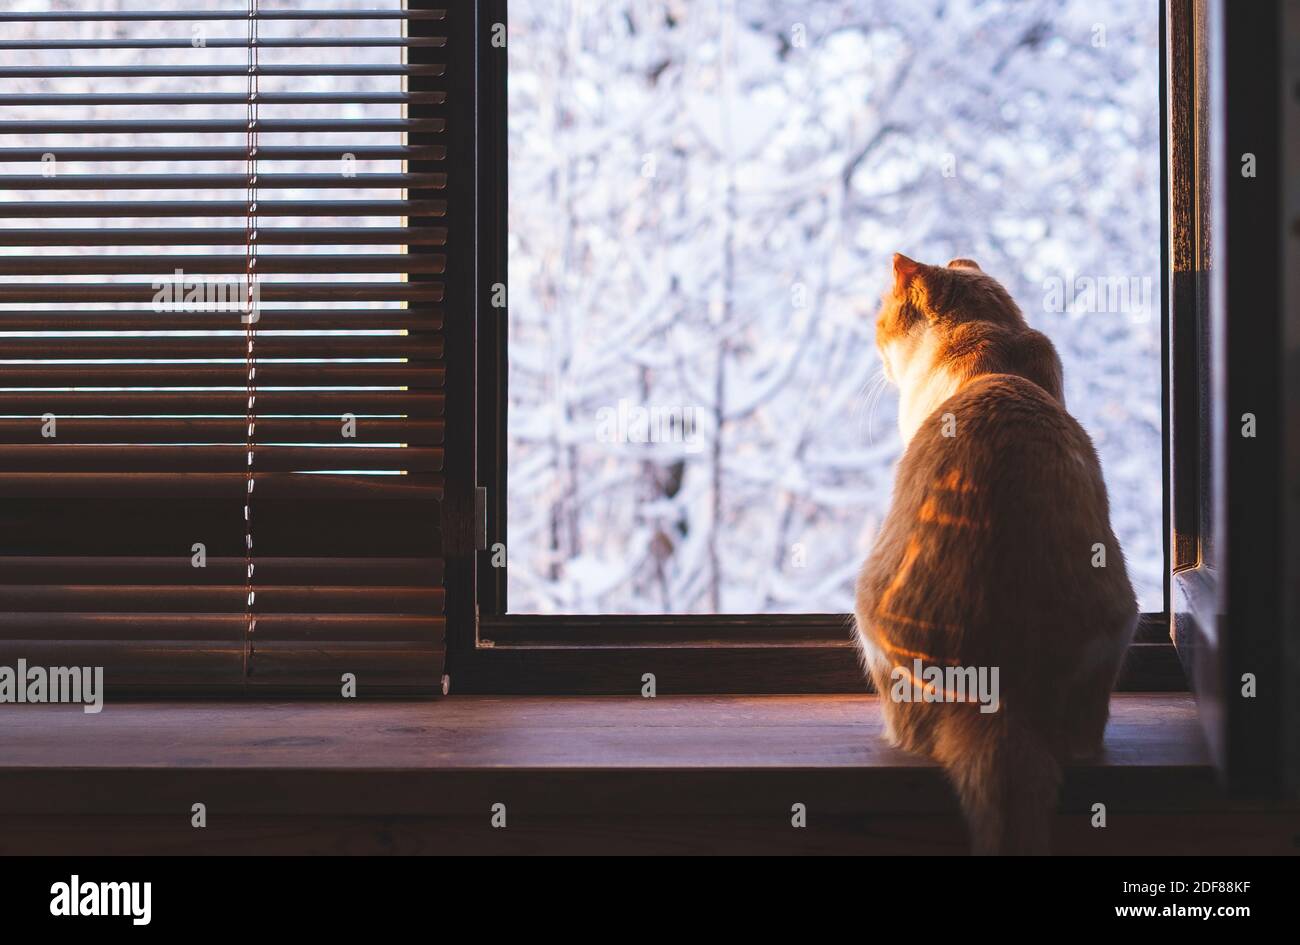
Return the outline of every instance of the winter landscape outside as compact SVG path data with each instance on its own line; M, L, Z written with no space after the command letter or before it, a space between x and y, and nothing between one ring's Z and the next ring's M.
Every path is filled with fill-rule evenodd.
M876 0L511 0L509 14L509 365L508 590L510 611L546 613L840 612L852 609L852 584L888 505L901 442L873 340L874 318L895 250L932 264L970 256L1011 290L1031 325L1049 334L1064 361L1067 407L1091 434L1102 459L1116 527L1143 610L1162 610L1162 544L1158 50L1158 4L1131 0Z

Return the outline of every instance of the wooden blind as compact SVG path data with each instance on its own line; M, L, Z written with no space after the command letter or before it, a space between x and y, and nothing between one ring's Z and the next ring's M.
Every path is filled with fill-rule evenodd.
M0 18L0 665L103 665L109 690L339 692L345 674L355 674L357 694L434 692L441 683L445 633L440 507L443 463L443 280L450 222L446 216L444 11L406 8L402 0L334 1L336 9L301 9L299 0L227 0L218 8L177 0L130 9L131 0L48 1Z

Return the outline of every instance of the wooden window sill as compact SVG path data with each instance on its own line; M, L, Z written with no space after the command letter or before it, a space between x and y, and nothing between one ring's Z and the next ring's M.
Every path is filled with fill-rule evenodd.
M878 701L870 695L811 696L531 697L453 696L437 702L295 703L110 703L99 716L68 706L0 706L0 852L290 851L295 852L548 848L639 849L704 842L714 849L787 848L791 844L871 852L961 852L965 843L951 793L937 767L882 743ZM1296 812L1228 804L1221 796L1205 754L1192 698L1184 693L1116 693L1103 757L1067 770L1058 832L1075 852L1114 852L1163 824L1166 848L1202 841L1225 817L1221 840L1236 847L1271 843L1274 852L1293 852L1300 825ZM1088 813L1096 802L1107 804L1108 828L1090 828ZM490 828L491 806L507 804L507 830ZM206 804L209 827L190 828L191 805ZM790 827L793 803L807 805L809 828Z

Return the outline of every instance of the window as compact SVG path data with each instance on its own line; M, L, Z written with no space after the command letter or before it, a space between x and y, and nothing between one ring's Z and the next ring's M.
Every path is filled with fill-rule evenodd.
M572 295L526 193L510 227L516 102L538 116L562 49L590 72L562 129L586 149L568 184L587 288L636 306L664 272L706 342L720 276L773 337L802 327L817 358L872 353L859 319L875 294L869 246L966 239L965 201L936 196L910 236L916 168L979 167L970 198L991 201L1015 172L1076 209L1062 232L1102 262L1066 272L1040 208L991 221L970 252L1036 259L1021 276L1043 300L1059 278L1111 274L1105 255L1150 226L1149 188L1161 199L1162 262L1129 253L1127 275L1162 277L1158 325L1133 310L1053 313L1077 392L1066 395L1099 439L1112 491L1132 497L1130 526L1117 522L1131 556L1174 571L1172 603L1151 594L1120 688L1197 690L1213 749L1234 777L1277 784L1294 764L1295 699L1276 674L1296 663L1283 536L1294 529L1292 422L1291 327L1236 311L1296 311L1271 237L1282 233L1286 139L1270 129L1283 104L1280 57L1261 56L1262 37L1284 36L1277 4L1229 17L1218 0L1118 6L1104 24L1071 2L1040 22L1013 8L949 5L959 31L934 41L998 53L984 72L1008 78L995 114L973 113L981 89L960 84L952 122L988 121L995 164L911 127L846 127L837 90L912 72L898 50L907 27L839 21L841 5L801 0L808 17L783 24L774 4L637 5L627 18L602 21L496 0L437 7L426 0L333 1L325 15L291 0L174 3L157 12L107 0L90 8L33 0L3 14L7 57L0 69L0 460L0 662L104 665L111 692L335 694L352 676L359 695L436 693L449 671L455 691L576 693L683 692L843 692L864 688L839 597L844 577L810 554L805 570L825 574L825 613L766 543L775 595L712 589L714 571L678 569L678 594L590 593L584 542L554 547L549 521L613 514L610 541L660 547L633 523L675 521L670 551L710 559L677 505L628 491L628 460L613 457L608 484L637 500L618 508L591 500L590 465L576 464L578 491L514 516L510 489L554 478L564 449L516 453L510 411L568 389L522 358L548 335L546 281ZM722 445L727 483L753 483L764 432L801 475L779 481L795 534L859 520L877 492L835 493L841 481L804 476L837 430L801 437L740 424L711 441L707 420L670 409L658 431L669 446ZM613 166L629 198L658 193L691 225L677 238L643 239L645 256L611 254L609 220L666 227L630 213L604 175ZM589 407L709 405L663 389L625 393L644 367L623 339ZM762 333L722 345L753 397L790 383ZM809 275L801 240L839 247L827 206L884 216ZM719 150L710 120L730 87L764 133ZM1084 156L1023 130L1026 108L1052 127L1091 115ZM601 116L605 94L630 96L620 131L595 148L578 118ZM1123 61L1078 89L1043 58L1104 63L1107 49ZM669 139L633 107L669 84L687 105L664 117ZM1164 450L1108 446L1108 423L1149 439L1166 413ZM667 462L655 451L644 480L681 479L712 455ZM1119 156L1133 194L1087 176L1107 153ZM594 411L579 424L590 451L641 444L599 441ZM554 137L538 124L517 145L544 158ZM565 33L564 43L520 42L520 23ZM817 157L849 148L827 191ZM721 228L692 204L716 194L721 169ZM596 21L622 41L591 52ZM629 331L667 332L657 310ZM1265 434L1246 439L1235 424L1250 413ZM870 48L867 73L854 73L850 52ZM692 42L668 43L662 31L701 31ZM1234 173L1246 153L1258 159L1257 176ZM1248 673L1262 697L1236 698ZM1158 501L1169 527L1148 535ZM594 339L619 321L576 327ZM1225 87L1254 89L1228 108ZM1088 374L1088 366L1113 366L1115 381Z
M857 574L887 508L901 443L874 340L874 317L894 250L932 261L970 255L1007 284L1033 325L1051 335L1064 361L1067 404L1092 436L1103 459L1115 524L1144 610L1164 610L1161 445L1159 8L1156 3L1072 1L1041 5L887 3L864 7L825 0L715 0L692 4L518 0L510 5L509 88L508 613L796 613L849 611Z
M551 519L623 514L610 541L655 548L628 523L677 521L673 559L697 528L666 501L601 509L584 465L573 496L537 488L563 452L524 442L525 478L515 478L516 421L559 385L525 357L572 294L525 191L517 230L509 211L515 103L537 108L560 52L604 79L580 85L580 106L597 113L607 91L644 105L643 87L715 90L731 82L781 115L760 117L749 167L722 168L722 218L678 205L694 230L636 241L645 258L611 255L608 213L570 230L590 292L620 278L621 304L637 306L646 262L695 252L676 288L705 341L719 271L775 335L801 326L827 365L837 352L820 330L870 358L858 321L876 240L901 241L917 205L923 246L965 237L965 203L912 184L920 154L956 179L982 156L909 128L843 128L835 83L788 92L814 65L853 87L855 50L886 78L904 63L893 43L909 26L839 21L847 2L638 3L603 26L617 43L585 31L596 6L497 0L274 0L173 0L157 11L123 0L23 0L0 12L0 557L0 671L19 663L104 666L110 695L329 695L319 712L291 713L328 729L351 680L363 696L483 692L495 698L365 712L354 732L380 732L364 770L333 770L324 801L294 811L327 830L358 778L379 790L362 815L411 814L411 836L441 842L451 816L482 820L481 791L505 786L553 796L522 840L586 818L554 788L593 774L589 737L609 700L537 705L496 695L621 693L623 751L597 760L610 796L598 819L689 781L684 800L637 810L642 835L682 810L698 823L720 794L712 739L638 737L643 693L840 693L865 689L844 612L811 613L807 586L771 581L761 600L718 569L673 576L691 593L625 596L587 582L588 543L551 545ZM1159 359L1140 318L1059 320L1079 384L1118 347L1123 408L1155 427L1142 392L1157 387L1161 454L1108 452L1107 475L1149 486L1149 469L1162 466L1164 604L1152 598L1118 682L1122 690L1178 690L1173 698L1123 699L1124 745L1159 757L1093 765L1074 786L1104 787L1151 824L1212 812L1228 830L1289 809L1214 803L1190 724L1189 683L1215 762L1232 788L1294 788L1300 779L1300 559L1300 262L1297 236L1300 60L1297 3L1176 0L1110 7L1101 33L1092 7L1061 0L1040 23L1018 4L946 3L956 33L927 33L934 50L992 57L955 94L953 122L970 123L986 76L1008 76L989 126L998 165L969 183L1002 241L969 251L1031 257L1051 240L1032 214L1001 219L984 187L1009 190L1009 169L1037 159L1065 202L1122 241L1150 225L1146 203L1103 180L1082 197L1071 189L1074 153L1019 127L1032 89L1069 90L1069 70L1038 68L1053 55L1122 53L1123 109L1091 84L1039 115L1052 129L1097 105L1079 167L1122 153L1134 195L1159 182ZM117 728L83 727L80 713L29 713L14 726L17 765L0 800L21 833L60 846L107 841L138 849L134 828L180 843L207 845L175 815L176 788L225 772L244 842L273 795L300 801L273 760L307 761L293 781L322 780L316 752L278 738L232 761L222 745L285 720L264 698L214 712L162 702L129 707ZM661 699L659 734L770 712L739 739L795 759L799 771L772 765L761 747L727 777L765 782L722 836L774 818L794 777L825 800L863 777L872 817L938 809L939 781L907 775L882 744L847 759L799 758L806 728L836 729L843 699ZM670 140L634 110L574 168L573 205L628 212L603 181L611 165L636 200L695 181L692 155L720 133L720 96L663 116ZM826 265L847 282L804 272L802 240L832 247L826 207L888 216ZM214 764L172 771L169 741L197 715L217 718ZM623 388L636 349L624 342L589 407L696 403ZM670 409L649 446L689 446L709 425ZM781 481L804 530L827 491L808 476ZM557 719L570 748L528 758L512 752ZM822 190L817 154L842 155L845 140L864 151ZM763 366L759 335L750 351L727 341L728 378ZM778 430L772 440L806 471L827 455ZM670 45L655 30L700 29L726 15L717 40ZM1097 430L1119 421L1084 388L1069 397ZM620 426L603 442L590 415L588 450L641 445ZM546 499L517 532L511 488ZM556 137L536 123L522 153L546 156ZM707 845L715 836L689 823L665 842ZM700 200L717 193L718 158L706 154ZM664 332L652 295L633 331ZM738 75L720 66L775 60L795 66ZM1050 292L1052 258L1019 276ZM116 828L124 784L132 790L132 832ZM727 449L758 433L740 425L709 442ZM850 700L862 712L846 739L871 732L873 706ZM1153 84L1148 34L1115 25L1158 24ZM427 712L446 715L431 731L398 718ZM1154 156L1146 123L1154 85L1159 129ZM625 489L628 463L615 455L608 483ZM876 495L846 493L845 520ZM433 804L411 781L453 789ZM815 819L851 842L834 810ZM390 850L393 832L378 824L370 845ZM389 762L408 747L423 753L419 766ZM828 610L843 577L825 567ZM767 191L783 177L815 195ZM850 319L836 320L836 292L850 298ZM515 55L532 64L508 91ZM704 260L720 233L732 252ZM904 817L909 844L929 829ZM468 732L484 750L456 755ZM727 486L755 465L727 466Z
M1160 6L1113 5L1097 17L1070 2L1035 11L964 4L933 24L913 4L863 20L842 4L807 2L545 8L518 0L509 6L510 50L483 65L484 146L509 200L484 198L483 281L511 284L508 319L480 318L479 482L486 484L488 545L478 560L479 635L463 639L458 681L506 687L621 691L650 671L687 691L842 691L862 688L848 634L851 585L887 504L898 447L890 402L865 410L863 393L878 368L871 331L889 254L902 245L949 259L958 243L1001 271L1032 322L1052 335L1066 364L1067 401L1097 442L1115 507L1114 520L1147 612L1124 684L1164 689L1184 685L1166 634L1162 435Z
M441 9L394 0L303 5L292 0L76 4L39 0L3 13L5 58L0 74L1 332L0 506L3 532L0 642L8 663L104 665L110 691L337 692L351 680L359 694L436 692L442 675L445 628L444 462L446 375L447 260L457 255L451 179L467 189L466 145L449 144L449 23Z

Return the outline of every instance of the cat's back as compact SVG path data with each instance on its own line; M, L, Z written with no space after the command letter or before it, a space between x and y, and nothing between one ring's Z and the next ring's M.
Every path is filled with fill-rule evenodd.
M942 404L920 425L900 463L891 508L859 585L859 609L886 616L894 635L919 643L945 637L949 653L1005 635L1013 624L1024 628L1060 626L1063 615L1121 616L1135 606L1120 549L1110 527L1108 505L1098 458L1088 435L1055 398L1025 377L998 374L975 379Z
M996 512L1000 504L1012 503L1015 509L1039 513L1066 512L1075 520L1109 518L1099 460L1089 437L1062 404L1035 383L1017 375L993 374L973 380L937 408L918 429L900 463L896 499L921 501L945 482L959 477L963 487L955 490L957 500L971 511ZM1024 516L1011 514L991 518L987 524L995 531Z

